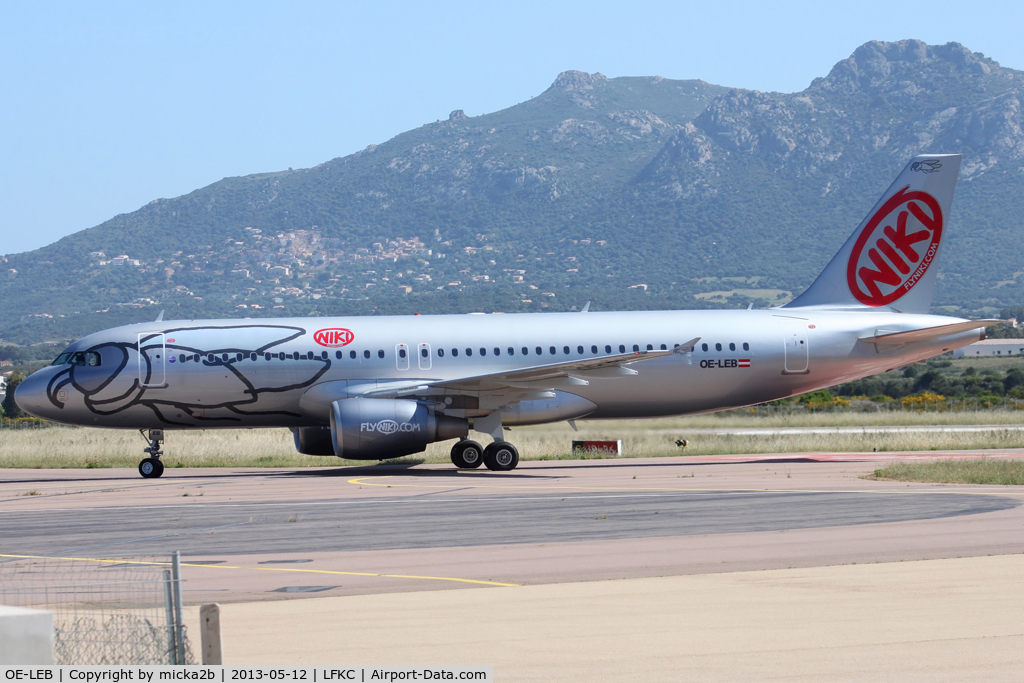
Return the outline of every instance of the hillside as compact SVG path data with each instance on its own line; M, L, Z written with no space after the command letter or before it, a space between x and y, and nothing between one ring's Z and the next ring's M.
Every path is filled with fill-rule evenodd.
M150 319L163 308L168 318L366 313L565 310L593 299L593 309L779 304L810 283L911 155L922 152L962 152L965 156L935 303L965 312L1014 305L1024 300L1024 245L1016 219L1024 196L1023 72L1008 69L957 44L866 43L799 94L765 93L659 78L606 78L600 74L565 72L540 96L501 111L471 118L460 112L356 153L307 169L229 178L175 199L163 199L32 252L7 256L0 284L0 339L21 342L68 337L123 322Z

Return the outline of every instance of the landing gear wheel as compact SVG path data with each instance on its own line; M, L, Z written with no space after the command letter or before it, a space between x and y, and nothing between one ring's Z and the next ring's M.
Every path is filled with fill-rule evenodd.
M159 459L153 458L146 458L139 463L138 470L140 474L143 478L158 478L164 473L164 465Z
M511 471L518 465L519 459L519 454L516 448L512 444L505 442L495 442L487 446L484 451L483 458L484 463L489 470L496 471Z
M469 440L463 440L456 443L451 450L451 459L455 467L469 469L478 468L483 462L484 449L479 443Z

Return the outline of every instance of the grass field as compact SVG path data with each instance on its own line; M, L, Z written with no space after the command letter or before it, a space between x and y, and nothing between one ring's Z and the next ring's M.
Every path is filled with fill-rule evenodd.
M1007 485L1024 485L1024 461L1016 459L1006 459L986 458L966 460L939 460L932 462L918 462L894 463L884 468L876 469L872 478L889 480L923 482Z
M960 450L994 448L1024 448L1024 431L998 429L998 425L1024 424L1024 411L985 411L961 413L833 413L757 416L740 413L651 420L580 422L578 434L565 423L513 429L506 437L519 448L522 459L569 458L573 439L621 439L626 457L792 452L856 452L920 450ZM137 432L80 428L55 427L30 430L0 430L0 468L48 468L135 467L143 456L144 441ZM208 467L230 466L299 467L357 464L330 457L303 456L295 452L290 431L283 429L256 430L167 431L164 462L169 466ZM981 432L930 434L900 432L881 434L714 435L693 430L712 428L729 429L801 426L812 427L894 425L923 425L928 424L993 424L993 430ZM450 441L430 445L425 453L409 457L418 461L449 462ZM685 451L675 446L677 438L690 442Z

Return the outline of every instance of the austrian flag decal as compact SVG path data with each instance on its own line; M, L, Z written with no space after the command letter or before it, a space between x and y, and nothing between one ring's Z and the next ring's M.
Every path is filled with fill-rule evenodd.
M738 367L743 368L749 368L750 366L750 359L739 359L738 362Z
M933 262L938 251L943 227L943 217L938 201L931 195L922 191L908 191L910 187L904 187L885 202L869 220L855 243L847 268L847 280L850 291L859 302L875 307L888 305L909 292L920 280Z

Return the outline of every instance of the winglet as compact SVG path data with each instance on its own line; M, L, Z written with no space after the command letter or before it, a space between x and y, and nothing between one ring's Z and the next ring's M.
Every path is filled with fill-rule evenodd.
M591 301L588 301L580 312L585 313L589 311Z
M161 310L154 322L159 322L163 321L165 311Z

